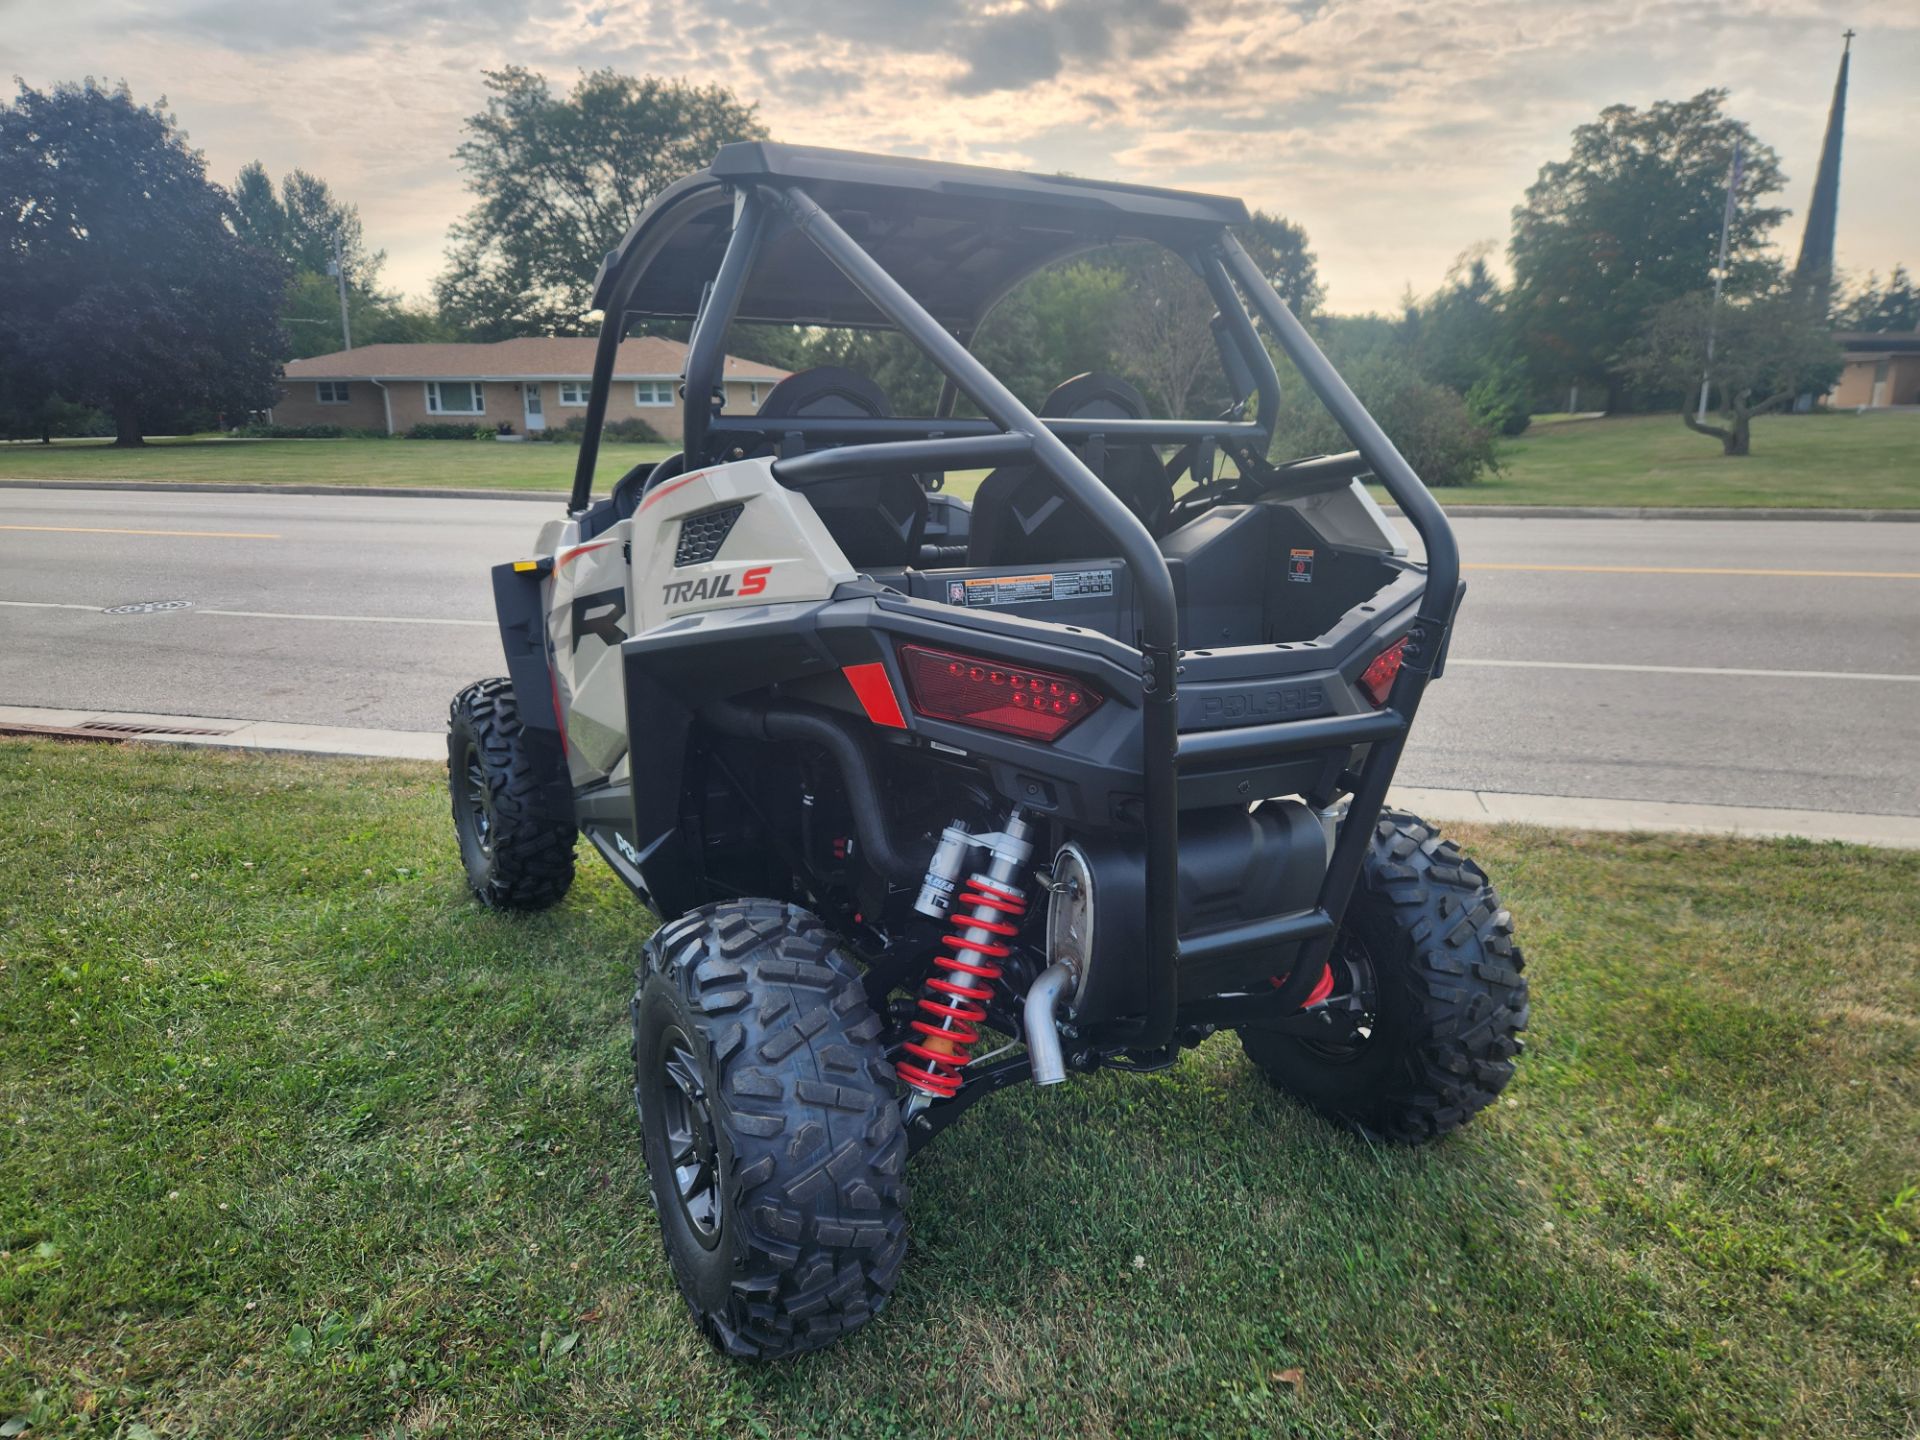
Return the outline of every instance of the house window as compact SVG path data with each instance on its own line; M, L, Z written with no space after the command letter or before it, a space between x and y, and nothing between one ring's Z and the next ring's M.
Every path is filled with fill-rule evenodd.
M757 411L760 401L760 394L757 382L750 382L748 387L749 393L749 405L752 409Z
M484 413L483 388L478 382L430 381L426 383L427 410L431 414L464 415L478 415Z
M318 381L316 385L317 403L324 405L343 405L349 403L349 383L344 381Z
M664 380L636 382L634 388L636 406L667 407L674 403L673 382Z
M561 407L584 408L588 403L589 386L583 382L560 382L558 388L558 403Z

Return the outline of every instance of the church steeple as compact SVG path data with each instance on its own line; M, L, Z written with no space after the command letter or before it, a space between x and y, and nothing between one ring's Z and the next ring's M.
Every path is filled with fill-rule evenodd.
M1843 50L1831 104L1826 133L1800 251L1794 272L1794 287L1797 293L1811 297L1823 314L1829 306L1832 288L1839 182L1845 108L1850 64L1850 45L1855 33L1850 29L1845 32Z

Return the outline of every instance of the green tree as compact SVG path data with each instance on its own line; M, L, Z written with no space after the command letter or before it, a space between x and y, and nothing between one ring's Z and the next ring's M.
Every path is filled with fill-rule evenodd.
M1656 307L1712 284L1731 157L1738 143L1743 157L1730 235L1728 289L1733 296L1763 292L1777 275L1777 262L1765 252L1769 233L1788 212L1761 202L1784 184L1774 150L1755 139L1746 125L1724 113L1726 91L1712 88L1684 101L1659 101L1644 110L1617 104L1575 130L1569 158L1545 165L1514 214L1509 252L1514 272L1512 308L1536 377L1605 385L1611 409L1620 401L1622 372L1614 364Z
M1268 282L1299 318L1305 318L1316 312L1325 294L1317 276L1317 263L1304 228L1286 219L1255 209L1250 224L1236 232L1243 246Z
M1514 341L1506 296L1487 264L1483 251L1469 251L1456 260L1444 284L1425 300L1407 300L1398 330L1413 363L1423 377L1461 393L1476 420L1503 434L1516 435L1526 430L1530 417L1528 374Z
M232 191L241 234L259 247L279 256L293 272L329 275L337 241L349 282L371 289L386 258L384 252L367 250L357 207L336 197L325 181L297 168L284 176L277 193L263 164L255 160L241 170Z
M1883 286L1877 274L1871 272L1860 286L1852 290L1836 312L1835 323L1839 330L1872 333L1909 332L1920 330L1920 291L1903 265L1896 265Z
M1841 354L1825 320L1806 299L1783 294L1716 304L1708 291L1666 302L1648 317L1622 368L1656 390L1692 392L1705 377L1712 390L1720 424L1698 420L1691 405L1681 409L1680 418L1688 428L1720 440L1726 456L1746 456L1750 451L1752 419L1790 402L1798 394L1830 389L1841 372Z
M240 232L257 246L280 257L290 273L282 319L290 335L287 358L303 358L336 352L342 348L339 287L333 271L336 241L345 278L352 340L356 346L456 339L458 332L431 309L407 305L398 294L383 290L378 283L386 253L367 248L357 207L334 195L326 181L298 169L286 174L277 190L263 165L256 161L243 168L233 188Z
M438 303L449 319L484 340L531 334L580 334L592 331L585 319L598 266L650 200L673 181L705 165L723 143L766 137L753 105L741 104L726 88L621 75L609 69L583 74L566 96L555 96L544 77L519 66L487 73L488 105L465 123L467 139L455 151L477 202L453 229L447 268L434 287Z
M1125 368L1116 356L1113 317L1125 302L1125 275L1108 265L1079 260L1045 268L1017 284L981 327L972 348L993 373L1030 407L1041 407L1049 393L1063 381L1088 372L1111 372Z
M160 106L138 106L124 85L110 91L90 81L39 92L21 84L13 103L0 111L0 345L0 372L29 377L39 394L111 411L119 445L139 445L146 424L199 411L242 411L270 404L283 337L277 318L285 277L281 262L242 239L237 211L225 191L207 181L204 162Z

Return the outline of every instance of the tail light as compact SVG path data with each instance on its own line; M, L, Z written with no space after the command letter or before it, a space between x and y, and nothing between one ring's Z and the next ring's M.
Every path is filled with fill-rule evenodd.
M1358 685L1376 708L1385 705L1402 663L1408 638L1402 637L1377 655L1359 678Z
M1039 669L913 645L903 645L899 653L913 710L919 715L1050 743L1101 705L1103 696L1077 679Z

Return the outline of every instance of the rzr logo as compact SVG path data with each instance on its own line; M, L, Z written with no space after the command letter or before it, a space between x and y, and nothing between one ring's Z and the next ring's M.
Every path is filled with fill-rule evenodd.
M618 623L624 618L626 602L624 589L617 588L576 597L571 605L572 649L576 653L583 639L591 634L610 647L617 646L627 637Z
M760 566L748 569L738 575L739 585L735 590L733 574L723 573L692 580L669 582L663 586L663 603L674 605L706 600L754 596L765 591L772 566Z

